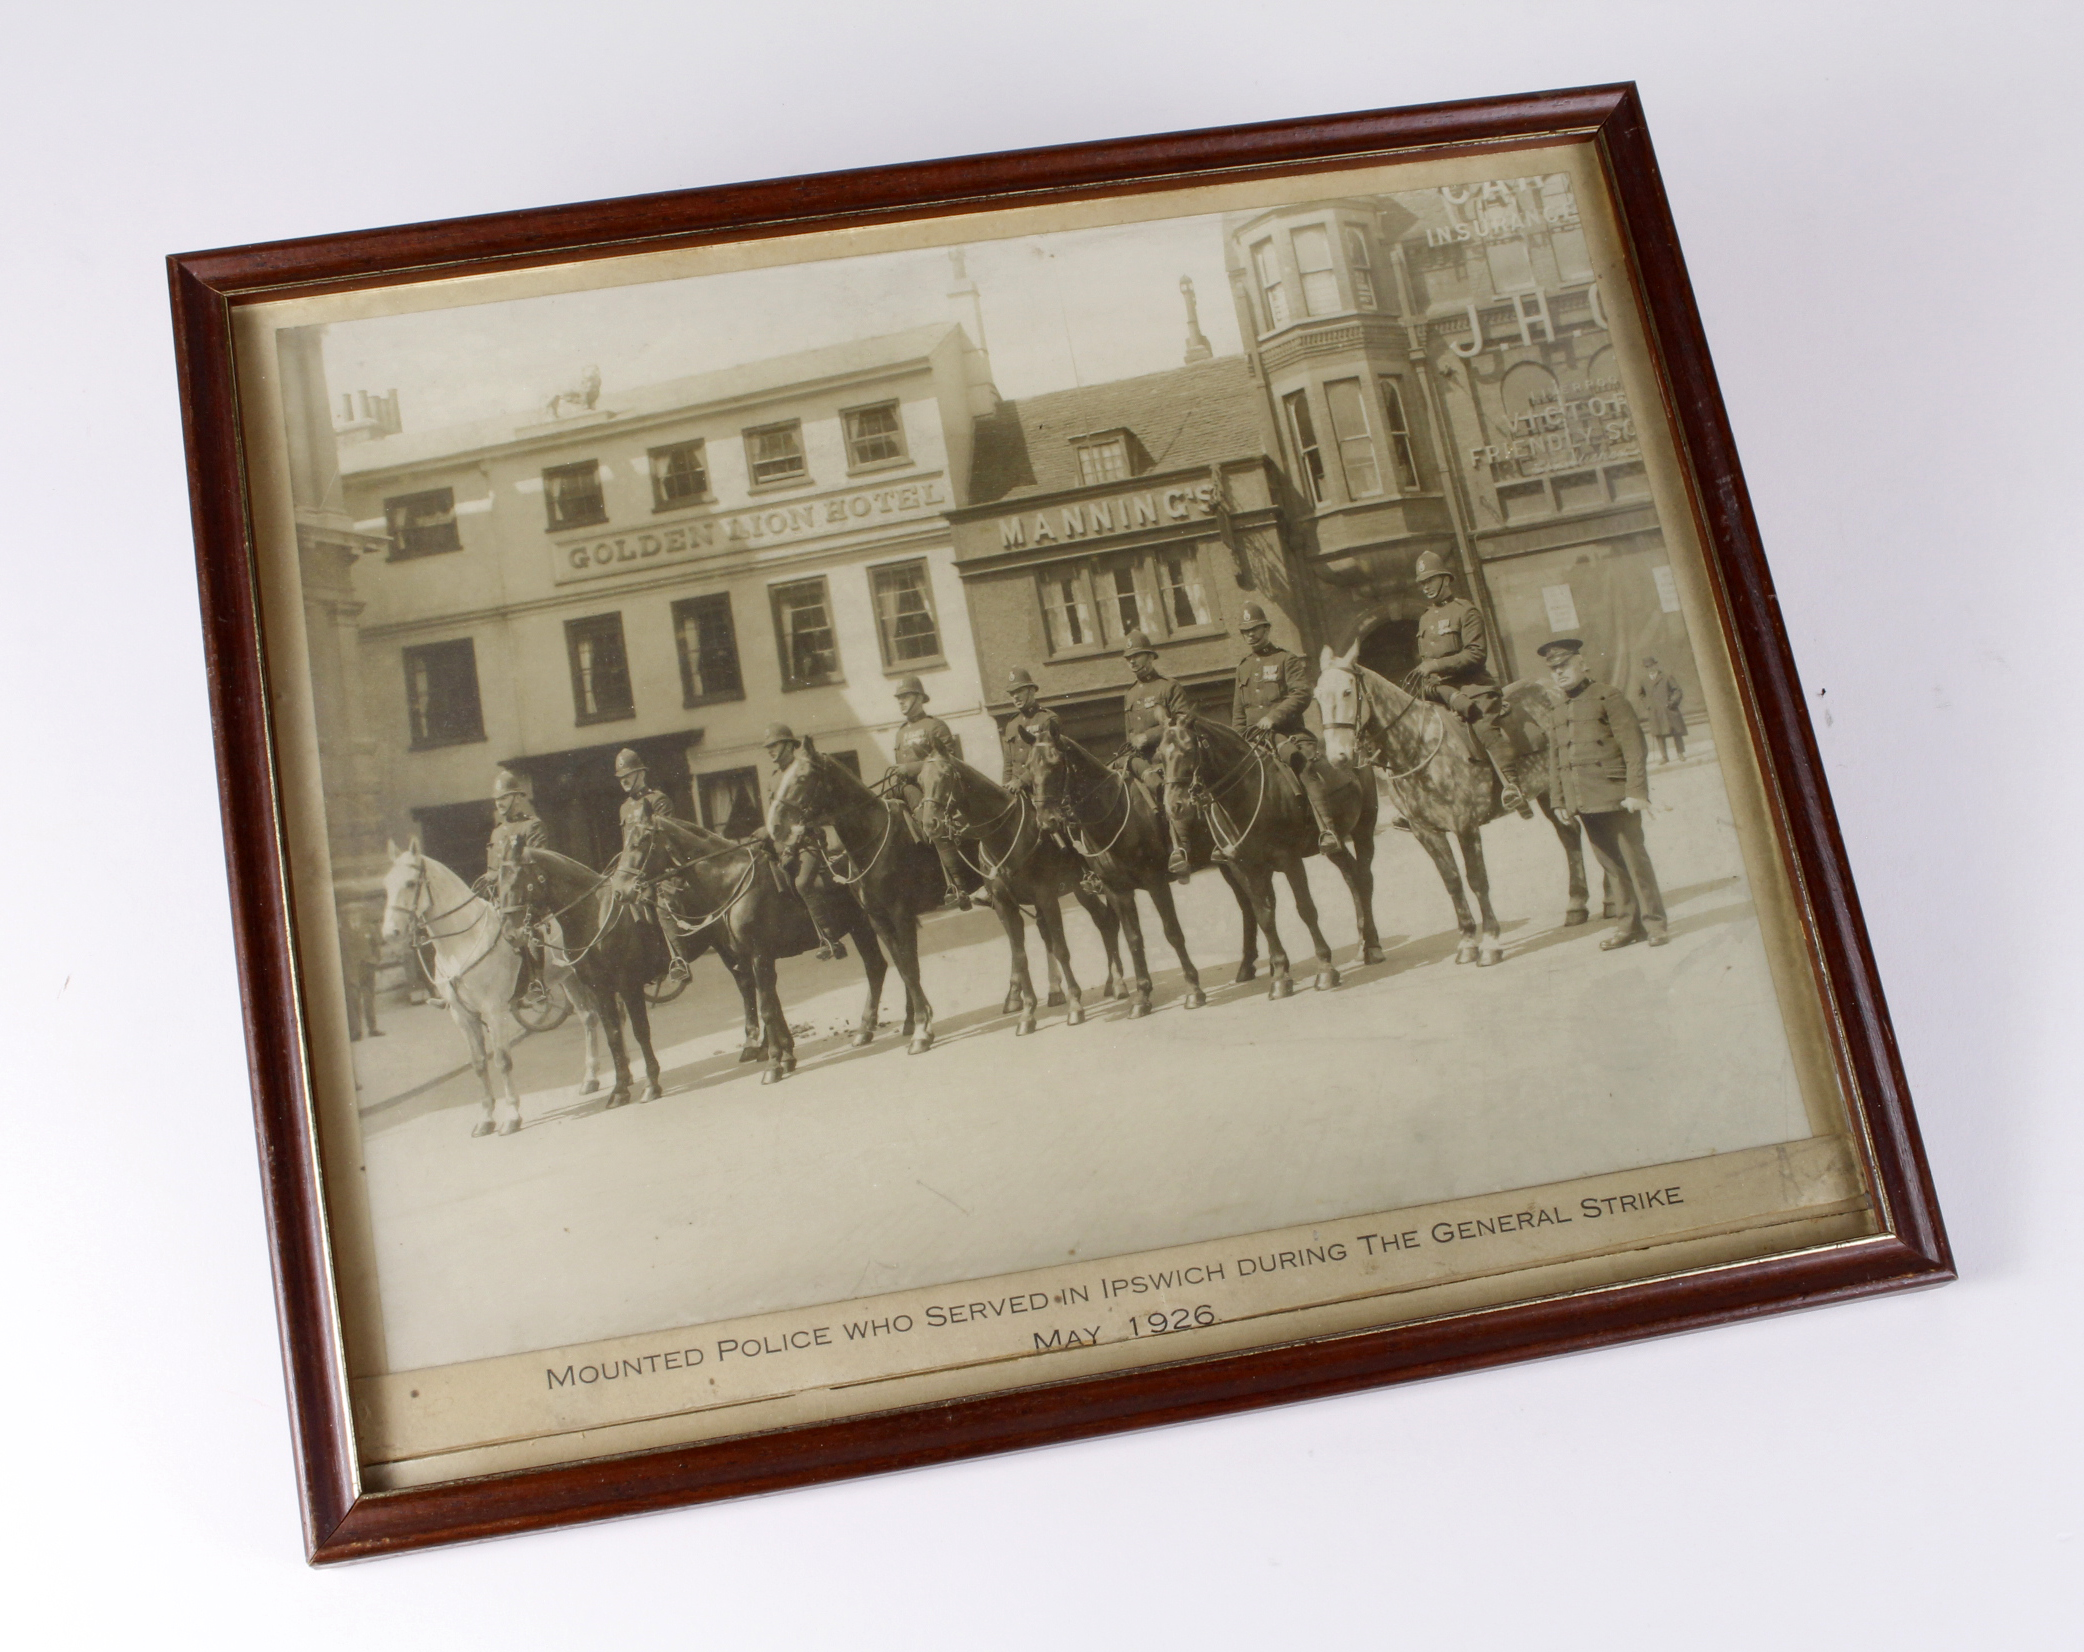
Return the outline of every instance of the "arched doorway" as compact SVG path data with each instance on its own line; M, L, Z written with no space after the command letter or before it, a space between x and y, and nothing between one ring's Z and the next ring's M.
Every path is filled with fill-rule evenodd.
M1391 617L1379 621L1363 635L1356 657L1356 662L1399 684L1415 668L1417 661L1416 621Z

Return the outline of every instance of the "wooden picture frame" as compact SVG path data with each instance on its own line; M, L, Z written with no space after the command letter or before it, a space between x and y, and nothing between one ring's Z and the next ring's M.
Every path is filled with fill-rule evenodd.
M1875 967L1696 306L1636 93L1620 85L1299 120L735 185L180 255L169 266L232 900L268 1220L308 1554L325 1562L794 1486L1349 1391L1946 1281L1953 1268ZM365 1484L348 1373L338 1249L315 1110L311 957L298 943L299 862L262 577L247 396L235 345L239 315L257 305L646 254L1274 180L1308 181L1339 169L1513 153L1582 144L1603 176L1709 579L1704 589L1727 654L1773 837L1787 880L1872 1229L1860 1235L1346 1332L1306 1336L729 1436L380 1490ZM740 648L775 621L738 605ZM853 669L880 681L897 666Z

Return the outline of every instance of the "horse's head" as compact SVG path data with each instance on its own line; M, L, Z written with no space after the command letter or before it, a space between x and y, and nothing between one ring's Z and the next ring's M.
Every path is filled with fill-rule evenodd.
M412 922L425 916L430 908L426 864L416 837L401 851L394 841L386 845L393 862L384 879L385 902L381 930L384 939L392 942L403 936Z
M922 797L918 812L921 825L931 838L941 839L951 836L962 822L959 779L954 764L937 753L923 762L915 778Z
M535 921L538 915L547 912L554 904L548 870L516 839L510 839L506 852L497 869L496 901L502 922L510 934Z
M1334 654L1328 646L1322 650L1314 695L1320 716L1325 755L1334 762L1349 763L1355 758L1360 721L1366 708L1355 664L1358 639L1343 655Z
M1069 771L1062 745L1051 731L1044 729L1036 735L1028 759L1028 772L1038 803L1053 822L1056 814L1066 806Z
M817 752L810 736L804 736L791 763L776 776L768 808L767 820L769 835L777 845L792 843L800 833L822 828L830 819L833 811L833 786L823 767L830 761Z
M635 810L622 835L622 846L611 873L611 881L618 892L625 893L636 884L662 875L672 860L673 846L669 834L646 806Z

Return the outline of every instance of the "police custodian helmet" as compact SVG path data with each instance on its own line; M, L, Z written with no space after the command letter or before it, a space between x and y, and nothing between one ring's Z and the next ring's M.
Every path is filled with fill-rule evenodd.
M1027 667L1014 667L1009 671L1008 682L1009 691L1023 688L1034 688L1038 687Z
M519 777L510 770L503 767L497 770L493 792L495 798L518 795L525 795L525 789Z
M894 691L896 697L901 698L907 694L917 695L923 702L930 698L920 678L914 674L899 679Z
M768 725L762 740L763 747L770 750L783 743L800 743L790 726L783 722L773 722Z
M1454 571L1445 556L1437 550L1426 550L1417 560L1414 571L1414 580L1421 585L1432 578L1452 575Z
M1141 630L1132 630L1125 638L1122 654L1124 659L1132 659L1140 655L1156 656L1157 651L1147 634Z
M617 753L614 764L614 773L618 778L634 773L646 772L647 768L645 761L634 749L625 748Z
M1271 622L1263 607L1256 602L1247 602L1243 605L1240 616L1240 629L1246 631L1270 626Z

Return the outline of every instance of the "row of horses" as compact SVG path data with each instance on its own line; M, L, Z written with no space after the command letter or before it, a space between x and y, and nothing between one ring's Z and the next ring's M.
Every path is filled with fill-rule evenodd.
M688 964L714 952L740 989L746 1023L741 1061L765 1060L768 1084L796 1070L795 1041L777 991L777 961L817 948L821 939L770 844L829 830L838 845L830 870L849 898L837 904L866 980L852 1045L874 1041L888 969L895 964L906 995L902 1033L915 1056L933 1047L935 1011L920 979L919 918L943 904L947 879L934 840L954 846L965 890L990 904L1008 937L1011 968L1004 1008L1021 1034L1034 1032L1044 999L1029 970L1024 931L1032 918L1049 960L1047 999L1077 1025L1086 1011L1064 931L1064 896L1087 911L1108 962L1104 997L1128 1000L1132 1019L1152 1013L1152 989L1139 896L1150 904L1183 975L1187 1010L1208 1001L1177 913L1167 857L1178 840L1196 871L1215 866L1237 899L1242 926L1238 983L1254 980L1263 938L1272 997L1292 995L1295 969L1279 935L1275 878L1285 881L1310 937L1320 991L1341 983L1308 883L1306 860L1320 853L1338 869L1353 901L1362 964L1384 957L1371 906L1380 779L1449 889L1461 929L1456 961L1490 965L1503 955L1477 831L1500 813L1498 777L1450 711L1326 650L1315 695L1335 784L1326 792L1335 846L1320 846L1319 826L1296 777L1267 742L1189 713L1169 721L1155 755L1165 779L1163 813L1149 789L1071 739L1043 735L1031 750L1028 785L1001 785L962 761L935 756L919 772L915 818L807 740L774 785L765 837L741 842L684 822L637 810L614 862L601 872L547 849L513 847L488 899L413 843L395 854L386 883L385 935L423 945L485 1091L477 1135L518 1130L521 1104L512 1081L515 993L530 955L539 958L546 991L568 1000L585 1025L584 1094L598 1089L601 1042L614 1064L610 1108L634 1099L624 1020L642 1057L644 1102L662 1093L644 989L669 968L661 912ZM1521 783L1554 824L1571 869L1567 924L1586 920L1581 835L1549 810L1536 725L1522 721L1530 761Z

